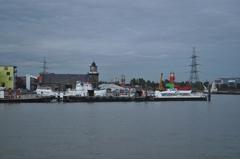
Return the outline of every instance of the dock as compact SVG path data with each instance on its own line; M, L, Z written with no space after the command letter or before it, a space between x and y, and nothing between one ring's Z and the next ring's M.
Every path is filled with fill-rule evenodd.
M53 101L54 99L54 97L32 97L28 98L4 98L0 99L0 103L49 103Z
M111 96L107 97L99 97L89 96L85 97L77 96L67 96L63 97L63 102L67 103L76 102L151 102L168 101L207 101L207 96L167 96L158 98L149 96L145 97L115 97Z
M8 98L0 99L0 103L46 103L55 102L72 103L83 102L87 103L98 102L151 102L170 101L207 101L207 96L193 96L189 97L181 96L168 96L159 98L153 97L112 97L114 96L106 97L86 96L64 96L62 100L58 100L54 97L44 97L24 98Z
M50 96L33 96L29 97L9 98L2 98L0 99L0 103L46 103L55 102L72 103L83 102L87 103L98 102L152 102L171 101L207 101L208 97L205 95L200 96L194 95L196 96L164 96L160 97L148 96L140 97L120 96L63 96L62 98L58 97Z
M214 91L216 92L211 92L211 94L225 95L240 95L240 91Z

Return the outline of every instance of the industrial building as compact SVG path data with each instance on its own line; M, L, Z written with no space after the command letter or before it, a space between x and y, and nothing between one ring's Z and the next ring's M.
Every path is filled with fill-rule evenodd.
M240 77L235 77L231 78L220 78L215 80L215 84L219 85L223 85L224 84L228 86L238 86L236 85L240 84Z
M14 89L15 87L15 79L17 71L17 67L16 66L8 65L0 65L0 87L4 87L6 89Z
M98 85L99 78L99 74L97 70L97 66L95 62L93 62L90 66L90 71L86 74L64 74L46 73L41 73L39 79L41 87L42 86L49 86L54 90L65 90L69 88L74 88L76 87L76 83L77 81L86 82L84 83L88 82L92 84L95 89Z
M50 73L42 75L43 76L43 80L40 83L40 85L45 86L49 86L54 90L66 90L68 88L75 88L76 84L76 80L77 81L87 82L89 78L87 74L61 74Z

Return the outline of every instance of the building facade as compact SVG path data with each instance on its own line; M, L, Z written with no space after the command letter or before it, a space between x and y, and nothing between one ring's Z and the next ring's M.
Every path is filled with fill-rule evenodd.
M231 78L221 78L217 79L212 82L212 86L211 90L212 92L227 91L233 92L236 91L240 91L240 77L235 77Z
M17 67L15 66L8 65L4 66L5 65L0 65L0 87L3 87L7 89L14 89L15 87L15 80L17 71Z
M213 82L215 82L215 84L222 85L224 84L230 86L238 86L236 85L240 84L240 77L234 77L232 78L221 78L217 79Z
M95 62L93 62L90 66L90 70L88 73L84 74L64 74L46 73L41 73L38 80L41 87L42 86L48 86L52 88L54 90L67 90L68 88L75 89L77 81L80 81L84 83L90 83L94 86L92 87L95 88L98 86L99 77L99 73L97 71L97 66Z
M62 74L48 73L40 76L43 76L43 80L40 84L43 86L49 86L54 90L65 90L69 88L74 89L76 86L76 82L79 81L84 82L88 82L89 80L89 78L87 74Z

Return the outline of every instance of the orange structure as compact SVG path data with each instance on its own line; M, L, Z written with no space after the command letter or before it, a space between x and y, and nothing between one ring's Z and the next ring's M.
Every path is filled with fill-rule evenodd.
M161 73L160 78L159 86L159 90L162 91L164 90L163 81L163 73Z
M174 72L170 72L169 81L170 83L174 83L175 79L175 73Z

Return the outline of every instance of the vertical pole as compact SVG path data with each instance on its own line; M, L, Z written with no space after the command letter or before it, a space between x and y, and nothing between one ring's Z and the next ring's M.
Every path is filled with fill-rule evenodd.
M31 79L29 74L27 74L26 77L26 88L29 92L31 89Z
M211 100L211 93L210 82L208 85L208 102L212 101Z

